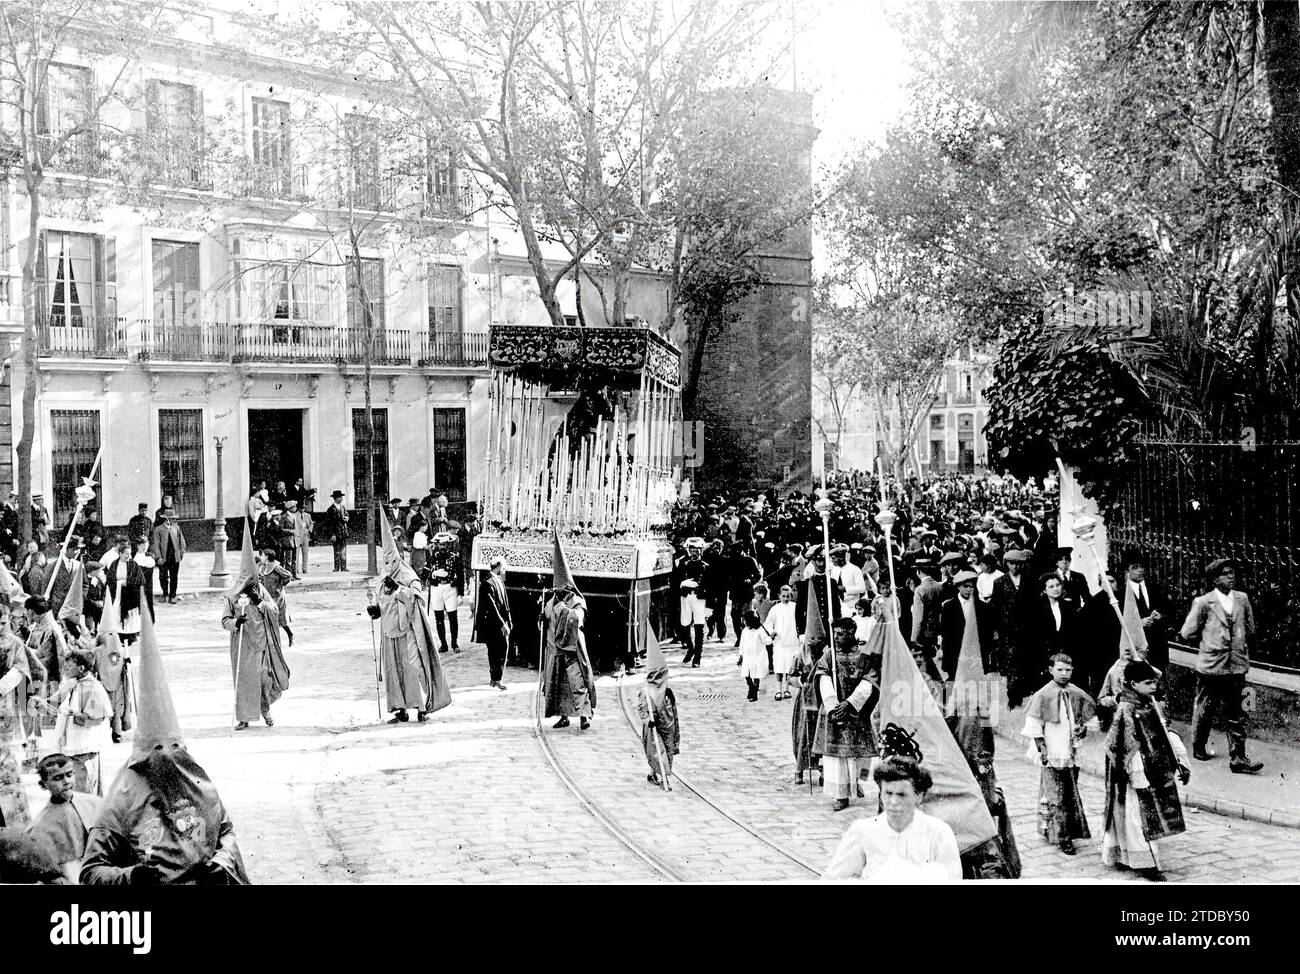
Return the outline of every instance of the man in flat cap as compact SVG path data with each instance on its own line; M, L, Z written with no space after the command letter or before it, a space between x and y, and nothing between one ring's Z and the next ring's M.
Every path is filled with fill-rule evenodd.
M1251 602L1245 592L1234 590L1237 562L1226 558L1214 561L1207 567L1206 576L1212 587L1207 593L1195 599L1180 632L1183 641L1198 641L1197 674L1193 723L1193 758L1204 761L1216 756L1207 746L1214 712L1221 709L1229 743L1231 772L1253 775L1263 769L1263 763L1249 760L1246 754L1247 720L1243 705L1249 661L1247 643L1255 628Z

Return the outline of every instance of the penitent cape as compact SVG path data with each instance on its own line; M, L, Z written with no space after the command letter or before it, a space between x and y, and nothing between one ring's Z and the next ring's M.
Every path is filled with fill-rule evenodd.
M543 656L543 681L546 706L544 717L554 716L563 712L555 707L566 691L568 677L559 665L559 652L546 653L546 643L553 641L558 645L563 628L569 624L567 612L560 619L558 632L552 637L549 633L544 637L541 649ZM569 568L557 531L553 530L553 598L559 593L570 588L582 599ZM587 687L588 703L593 713L597 708L597 697L594 671L586 645L584 629L578 626L576 645L578 659ZM585 619L585 600L583 600L583 611Z
M129 882L131 868L144 863L158 868L163 883L188 883L198 881L195 870L209 863L220 868L225 883L245 885L249 883L227 811L206 771L193 760L185 746L149 612L141 612L141 632L138 647L138 716L131 755L108 789L90 830L80 878L82 884L121 885ZM164 752L174 759L174 792L169 801L156 792L148 777L148 761L155 752Z
M429 697L424 710L430 714L451 705L452 697L448 683L442 669L438 651L423 599L418 597L412 600L413 614L411 622L421 664L425 668L429 689ZM391 577L398 585L419 587L418 575L401 557L397 549L387 514L381 505L376 506L381 531L382 553L381 557L385 577Z
M881 601L882 618L871 634L864 653L881 653L881 697L878 707L881 732L891 723L900 727L915 739L922 752L922 764L933 777L933 786L925 797L922 810L946 822L953 830L960 850L964 853L996 837L998 832L981 789L899 631L894 598Z

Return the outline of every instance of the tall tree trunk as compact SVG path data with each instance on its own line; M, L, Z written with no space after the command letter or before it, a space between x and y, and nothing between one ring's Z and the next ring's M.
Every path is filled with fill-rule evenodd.
M30 178L26 181L29 210L29 233L22 274L24 324L22 358L24 373L21 418L21 432L17 447L17 481L20 528L20 534L24 547L32 535L31 481L32 477L31 457L36 423L36 401L39 378L38 369L38 319L43 309L38 306L36 290L37 270L36 264L39 251L39 225L41 209L41 187L39 181Z
M1264 56L1271 115L1269 134L1278 169L1279 181L1288 192L1290 203L1300 203L1300 10L1296 0L1266 0L1263 4Z

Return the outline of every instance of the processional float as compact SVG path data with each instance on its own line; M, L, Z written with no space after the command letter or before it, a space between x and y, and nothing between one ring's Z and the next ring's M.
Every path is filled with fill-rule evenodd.
M647 621L659 626L666 618L673 553L667 534L680 479L676 448L681 420L679 351L646 327L566 328L508 325L491 328L488 438L479 504L484 528L474 541L472 568L484 572L497 556L504 558L516 641L525 660L538 660L536 616L552 581L553 532L559 533L571 571L588 604L587 643L595 665L603 670L642 646Z

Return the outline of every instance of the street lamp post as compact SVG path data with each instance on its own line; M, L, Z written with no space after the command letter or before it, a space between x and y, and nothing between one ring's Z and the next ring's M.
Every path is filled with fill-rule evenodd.
M229 578L225 560L227 539L223 506L222 456L225 437L215 435L217 488L216 495L216 513L212 538L213 542L213 564L209 579L209 587L224 588Z
M823 553L825 569L828 631L827 635L829 644L828 650L831 655L831 670L837 698L839 690L835 651L834 634L828 630L833 617L833 591L830 570L829 516L835 505L829 498L824 474L822 487L817 492L820 498L814 505L814 509L820 514L822 520L824 544ZM816 611L815 599L809 608Z

